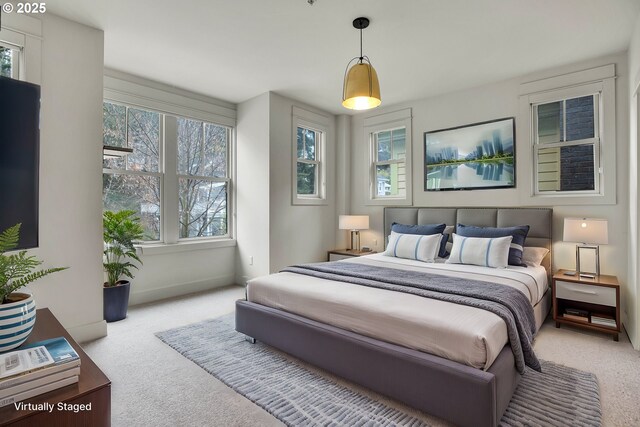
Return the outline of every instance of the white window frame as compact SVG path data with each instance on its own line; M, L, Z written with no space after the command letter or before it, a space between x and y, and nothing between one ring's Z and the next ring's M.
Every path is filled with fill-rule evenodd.
M229 239L233 238L230 225L230 217L232 216L229 207L232 202L231 198L231 176L233 168L230 163L231 155L230 156L232 142L233 128L223 125L206 121L202 121L203 138L206 137L205 128L206 124L224 127L227 129L226 169L226 177L223 178L210 176L186 175L178 173L177 166L172 170L176 170L176 187L177 191L173 192L171 196L167 195L171 198L175 195L175 205L179 212L178 193L180 179L188 179L206 181L214 183L226 183L227 199L226 203L227 207L227 233L220 236L198 237L178 237L178 242L195 242L207 239L212 240ZM177 163L177 133L176 131L175 147L176 153L175 158ZM175 120L177 129L177 121L175 116L166 116ZM190 120L194 119L186 117L179 117ZM169 174L169 180L174 178Z
M41 81L42 53L42 21L25 14L19 14L15 13L9 14L4 13L2 17L2 27L0 33L0 45L11 48L19 52L17 64L17 75L12 70L12 77L24 81L40 85Z
M609 205L616 203L616 110L615 64L611 64L520 84L519 111L519 120L521 124L517 129L517 139L521 141L529 141L529 150L518 150L518 182L529 187L527 191L520 192L520 204L527 205ZM599 139L593 141L598 146L595 158L596 176L595 191L537 191L537 148L536 139L537 125L533 107L540 104L594 94L598 94L599 107L594 118L599 134ZM586 142L582 140L559 143L563 145ZM541 144L547 147L551 148L551 144Z
M557 195L565 196L568 195L579 195L600 194L600 176L602 172L600 165L601 148L600 141L600 131L602 127L600 121L602 105L601 104L601 84L580 86L567 91L554 91L549 98L545 97L539 98L535 97L536 101L531 104L532 122L532 133L534 180L534 196ZM540 191L538 187L539 161L539 153L540 149L546 149L559 148L580 145L593 145L594 149L594 190L588 190L573 191L553 190ZM550 143L540 143L538 135L538 115L537 113L539 105L568 100L585 96L594 96L594 137L586 139L566 141L566 125L563 127L564 137L565 141ZM571 93L571 96L558 98L559 92ZM563 119L566 123L566 110L563 110Z
M292 205L327 205L328 203L326 160L327 150L327 146L329 143L329 118L325 116L294 106L292 107L292 147L291 151L292 161ZM315 194L310 195L298 194L297 187L297 163L300 162L311 164L315 164L317 173ZM298 127L310 130L316 132L316 160L298 159L297 150L297 131Z
M367 175L366 183L367 205L392 205L396 206L412 204L412 184L413 180L412 167L412 116L411 109L405 109L371 117L364 119L364 140L368 145L366 152ZM395 130L405 128L405 160L404 158L406 183L405 192L405 196L378 196L377 191L376 166L381 165L402 163L401 160L378 161L375 134L386 131Z
M160 242L141 242L138 246L143 254L160 254L202 249L234 246L236 230L236 191L235 187L236 171L235 163L236 149L236 110L232 104L210 102L208 98L162 85L112 70L107 70L105 75L103 101L160 113L161 143L160 157L161 189L161 221ZM186 238L179 238L178 195L178 187L179 177L186 177L191 179L222 180L227 182L227 235L221 236ZM227 152L227 178L202 177L177 174L177 117L194 120L226 127L228 131Z

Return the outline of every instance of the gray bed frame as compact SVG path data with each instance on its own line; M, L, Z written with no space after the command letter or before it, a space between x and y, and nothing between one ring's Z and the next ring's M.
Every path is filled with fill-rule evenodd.
M240 299L236 304L236 330L346 379L403 402L413 407L462 426L497 426L521 378L515 367L514 358L509 345L505 346L489 369L484 371L436 356L378 340L289 313ZM525 245L551 248L552 236L552 210L545 208L435 208L396 207L384 209L384 234L388 237L392 222L411 224L445 223L497 227L504 227L527 224L531 227ZM551 266L551 252L543 262L549 273Z

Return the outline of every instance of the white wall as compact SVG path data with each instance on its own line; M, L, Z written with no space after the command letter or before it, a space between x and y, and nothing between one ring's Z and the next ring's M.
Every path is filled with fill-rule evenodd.
M142 265L139 270L133 270L135 277L131 282L130 305L134 305L211 289L235 283L235 246L195 249L158 254L141 254Z
M238 105L237 120L237 176L236 180L237 220L237 234L236 283L243 284L248 279L268 274L270 264L269 241L269 228L270 214L269 210L270 186L269 174L270 142L269 132L270 94L265 93Z
M559 203L549 206L554 208L554 268L573 268L575 263L575 245L561 242L563 218L569 216L585 216L609 219L610 244L601 248L601 260L602 274L617 274L623 285L623 311L635 310L628 293L627 266L628 179L628 119L627 70L626 55L622 53L579 63L480 87L411 102L354 116L352 122L352 153L351 214L370 214L370 230L363 232L361 244L371 246L380 251L384 249L382 207L366 205L368 170L368 144L363 133L363 121L367 117L408 107L412 109L413 119L412 128L413 196L413 206L526 206L530 203L528 186L524 184L532 178L518 175L516 189L484 190L445 192L424 192L423 187L423 132L505 117L516 117L516 130L528 118L519 116L518 97L521 83L614 63L618 78L616 82L616 157L617 201L615 205L584 206L563 206ZM517 158L516 167L523 162L531 161L529 142L526 138L517 138Z
M639 249L640 235L639 184L638 163L640 159L640 151L637 146L639 140L638 114L639 110L637 91L640 81L640 15L637 20L628 50L628 63L629 69L628 74L629 90L628 94L629 104L630 131L629 146L629 234L629 262L628 275L629 285L626 289L626 296L629 316L627 329L636 349L640 349L640 339L638 335L640 330L640 316L638 312L640 305L640 278Z
M101 197L102 179L101 175L103 56L103 32L50 14L42 15L42 63L40 181L40 247L32 252L45 261L44 266L70 266L69 270L43 278L31 286L38 307L48 307L75 338L82 341L106 335L106 325L103 320L102 291L102 250Z
M270 238L269 242L270 272L276 272L285 267L297 263L324 261L327 256L327 251L334 248L337 223L335 200L336 154L335 119L333 115L271 92L270 97L270 140L269 185L270 191L269 210ZM328 117L329 121L325 150L326 174L326 205L292 205L292 186L296 185L292 170L293 155L292 110L294 105L303 109Z

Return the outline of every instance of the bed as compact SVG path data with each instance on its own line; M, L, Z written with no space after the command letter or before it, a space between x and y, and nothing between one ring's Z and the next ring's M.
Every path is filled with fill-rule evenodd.
M473 308L385 290L367 288L289 272L283 272L250 281L247 288L247 299L236 303L236 330L338 375L459 425L497 425L520 379L513 354L507 342L504 322L494 314ZM384 212L385 235L389 235L391 223L414 224L440 223L500 227L528 224L530 229L525 245L551 249L551 209L537 208L386 208ZM535 313L536 329L540 327L550 308L549 276L551 253L544 259L541 268L516 267L503 269L439 263L429 264L379 255L354 258L346 262L376 265L461 278L470 277L518 288L528 296Z

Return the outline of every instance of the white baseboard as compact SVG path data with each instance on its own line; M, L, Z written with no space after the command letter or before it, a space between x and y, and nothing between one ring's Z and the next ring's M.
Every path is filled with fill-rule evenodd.
M102 320L101 321L93 323L67 328L67 330L76 342L82 343L97 339L102 337L107 336L107 325L106 321Z
M161 300L165 299L213 289L234 284L235 283L233 274L204 280L185 283L141 291L137 292L133 292L133 287L130 296L129 305L132 306Z

